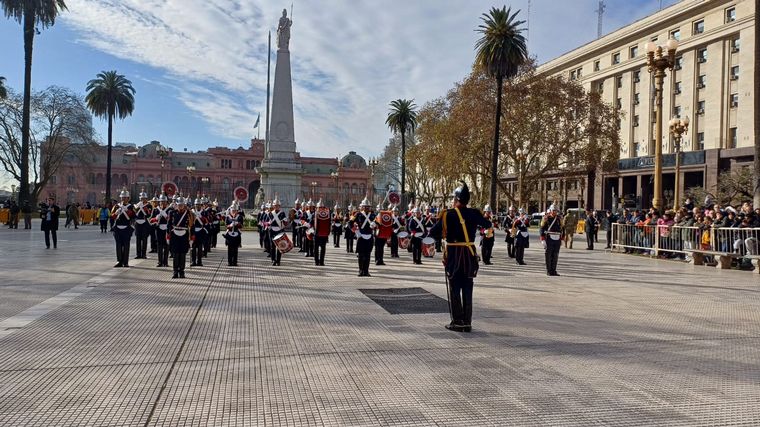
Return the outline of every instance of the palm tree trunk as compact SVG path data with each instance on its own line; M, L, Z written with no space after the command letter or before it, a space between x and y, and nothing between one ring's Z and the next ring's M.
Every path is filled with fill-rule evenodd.
M754 163L754 187L753 208L760 207L760 96L754 95L754 146L755 150ZM755 0L755 15L754 60L754 88L760 87L760 32L758 25L760 21L758 14L760 11L760 0Z
M30 122L31 79L32 64L33 44L35 31L34 20L34 12L33 7L28 6L24 12L24 26L23 30L24 38L25 67L22 121L22 135L21 158L20 172L21 180L19 187L19 201L29 200L29 168Z
M105 203L111 202L111 193L112 175L111 171L112 167L112 138L113 118L114 114L109 109L108 120L108 134L107 157L107 172L106 176Z
M497 198L498 161L500 133L500 128L502 101L503 78L499 76L497 79L497 98L496 117L495 132L493 146L491 172L491 181L489 202L492 209L498 211Z
M405 129L401 128L401 135L402 142L401 153L401 200L402 206L406 206L405 168L405 153L406 149L405 136Z

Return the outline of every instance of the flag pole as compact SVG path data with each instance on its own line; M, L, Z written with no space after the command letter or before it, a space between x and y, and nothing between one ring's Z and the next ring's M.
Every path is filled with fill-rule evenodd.
M271 31L270 29L268 39L268 53L267 76L267 103L266 107L265 140L265 156L269 153L269 125L270 103L270 76L271 54Z

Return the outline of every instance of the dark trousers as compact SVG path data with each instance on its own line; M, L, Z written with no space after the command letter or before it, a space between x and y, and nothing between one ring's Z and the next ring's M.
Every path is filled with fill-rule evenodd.
M295 247L299 247L299 249L301 245L300 238L300 229L294 225L293 224L292 230L292 234L291 234L293 246Z
M192 242L191 251L191 265L203 266L202 262L203 254L203 247L205 239L205 234L202 230L196 234L195 238Z
M557 269L558 257L561 245L561 240L554 240L549 237L546 240L545 258L547 273L551 274L555 274Z
M353 253L354 251L354 236L352 235L348 237L346 237L346 252L349 253Z
M215 225L213 230L211 234L210 248L216 248L217 243L218 239L218 234L220 233L219 226Z
M470 326L472 317L473 278L460 278L456 277L447 279L448 289L449 305L452 323L463 326Z
M329 236L320 237L315 235L314 240L314 255L315 265L324 265L324 261L326 248L327 243L329 239Z
M150 240L150 244L151 252L156 252L157 250L157 229L151 225L150 230L150 236L149 234Z
M148 240L150 233L150 226L146 224L141 225L136 225L136 259L147 258L147 248Z
M507 249L508 257L513 258L515 258L515 245L514 238L510 237L507 237Z
M31 229L32 227L32 221L31 214L24 214L24 221L25 225L24 229Z
M260 247L264 248L265 246L265 236L266 238L265 232L263 229L263 227L259 227L258 231L259 233L259 237Z
M514 256L516 260L516 262L522 264L524 261L525 244L518 240L515 244L514 247Z
M228 266L236 266L238 262L238 254L242 239L240 235L234 237L228 236L225 238L226 240L228 259Z
M592 231L587 231L586 233L587 247L589 249L594 249L594 243L595 239L594 232Z
M45 240L46 247L49 248L50 246L50 242L51 236L52 234L52 240L54 248L57 248L57 231L55 230L44 230Z
M162 230L156 230L157 238L156 236L157 241L156 244L157 248L158 264L161 266L168 266L169 247L168 243L166 239L166 232Z
M272 242L275 237L280 233L279 231L275 232L270 230L269 238L270 244L270 256L273 265L279 265L281 261L282 254Z
M374 242L375 250L375 260L376 264L384 264L384 250L387 240L388 239L375 238L375 244Z
M413 259L414 264L421 264L422 242L422 237L411 237L411 243Z
M341 233L339 232L337 233L333 233L333 244L335 248L340 248L340 241Z
M390 243L390 247L391 257L393 258L397 258L399 257L398 250L398 237L396 233L391 234Z
M114 230L114 235L116 247L117 262L124 266L128 266L129 256L129 249L131 240L132 230L129 228L123 230L118 228Z
M494 238L483 238L481 242L482 242L482 256L484 264L490 264L491 262L492 252L494 244Z
M368 239L358 238L356 249L358 255L359 275L362 276L369 276L369 271L370 259L373 246L373 238Z
M606 231L606 248L610 248L612 243L612 224L608 225L608 229Z
M108 228L108 220L101 219L100 222L100 229L101 233L106 233Z
M312 234L312 239L310 239L304 236L302 243L303 244L303 248L306 253L305 257L313 257L314 255L314 238L315 238Z
M184 273L186 265L186 257L190 244L189 245L188 235L182 236L171 235L170 245L170 249L173 255L173 271L176 273Z

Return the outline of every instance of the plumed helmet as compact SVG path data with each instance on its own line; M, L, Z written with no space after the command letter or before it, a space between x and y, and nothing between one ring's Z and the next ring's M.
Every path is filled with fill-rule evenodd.
M469 204L470 197L470 193L469 189L467 185L464 181L460 181L461 185L453 191L452 195L456 200L465 205Z
M414 206L411 210L411 212L414 214L420 213L420 212L419 208L415 206L415 208Z
M526 212L524 210L523 208L519 208L518 211L518 213L522 214Z
M145 192L140 192L139 194L139 198L142 199L148 199L148 194Z
M549 211L552 212L558 212L559 210L553 203L551 206L550 204Z
M408 205L408 209L410 210L414 207L414 203L413 201L409 201L411 202Z
M301 204L301 202L299 198L296 198L295 202L294 200L294 205L296 205L297 206Z
M339 210L341 209L340 205L336 203L333 208L335 210Z
M230 209L232 211L238 211L239 209L239 205L237 201L237 200L231 204Z
M120 198L129 198L130 196L130 195L129 191L125 190L122 190L120 193Z
M271 207L271 203L267 202L265 206L265 209L270 209Z
M277 194L275 194L275 197L273 201L272 202L272 206L280 206L280 202Z
M382 204L378 204L377 206L376 204L376 208L375 206L376 211L381 211L383 208Z
M392 209L393 212L398 213L399 211L399 210L398 206L393 206Z
M210 202L209 198L207 196L203 196L201 199L202 203L205 204L209 204Z
M212 202L212 206L214 207L218 207L218 205L219 205L217 200L216 199Z
M200 198L196 198L194 201L194 205L200 205L202 204L202 200Z
M166 195L162 194L158 197L158 202L168 202L168 199Z
M354 206L353 205L349 203L348 207L346 208L350 211L354 209Z
M159 201L157 197L154 196L151 201L153 202L157 202Z
M515 207L513 206L509 206L508 210L511 211L515 211Z
M319 208L323 207L324 205L321 198L320 198L318 202L316 203L316 207Z
M177 197L175 200L175 203L178 205L186 205L186 202L185 198L181 197Z
M492 212L491 208L489 204L486 204L483 210L485 211L483 212L488 212L488 213Z
M310 199L305 203L305 207L312 207L313 203L311 199Z
M360 207L370 207L371 205L366 196L361 202L360 205Z

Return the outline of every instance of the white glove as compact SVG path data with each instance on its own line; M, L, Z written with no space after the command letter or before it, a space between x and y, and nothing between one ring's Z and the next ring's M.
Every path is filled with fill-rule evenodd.
M546 242L545 240L541 240L542 247L545 249L546 249Z

